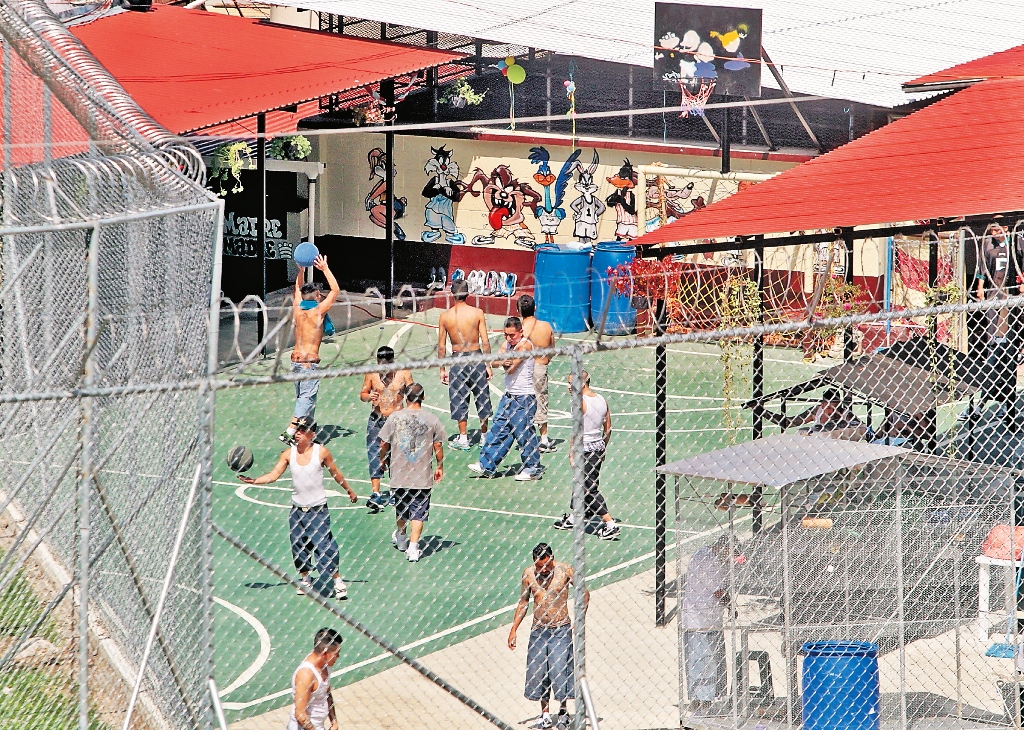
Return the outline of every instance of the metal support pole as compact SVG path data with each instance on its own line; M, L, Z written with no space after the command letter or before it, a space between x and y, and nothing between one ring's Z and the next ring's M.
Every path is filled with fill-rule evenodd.
M853 268L854 264L854 247L853 232L852 228L843 228L844 255L844 281L848 284L852 284L854 280ZM844 328L844 361L849 361L853 356L856 347L853 326L851 325Z
M628 65L628 98L627 102L629 111L632 111L634 104L634 69L633 65ZM632 137L634 134L634 116L631 112L628 116L628 136Z
M574 730L584 730L586 726L585 705L578 700L581 696L579 681L586 676L585 592L586 582L585 536L586 532L585 501L582 392L584 383L584 366L582 349L574 348L571 361L571 400L572 430L571 453L573 458L572 481L572 508L574 519L573 539L574 599L573 643L574 647L574 674L577 682L573 724Z
M674 582L677 649L677 667L679 727L684 729L686 716L685 710L687 699L685 676L686 672L684 630L681 608L684 586L683 561L681 551L678 544L682 529L680 482L680 476L674 476L674 502L675 524L674 540L675 558L675 578Z
M763 335L754 338L752 358L752 398L755 402L752 412L753 439L763 438L764 420L764 407L760 400L764 394L764 352ZM755 247L754 276L759 298L758 324L764 324L764 285L765 273L763 244ZM757 534L762 530L763 490L758 486L752 489L751 497L752 507L752 533ZM763 243L763 236L758 236L759 240Z
M789 509L790 497L788 488L784 488L781 496L782 506L782 550L783 594L782 598L783 618L783 653L786 675L786 708L787 728L793 728L795 721L795 710L798 699L798 688L796 668L797 661L791 637L792 615L792 586L790 572L790 540Z
M731 146L731 132L730 128L732 107L727 107L724 114L722 132L720 141L721 157L721 170L722 174L731 172Z
M257 114L256 162L257 168L257 191L258 199L257 214L256 251L260 276L260 299L266 305L267 295L266 256L266 172L266 122L265 113ZM257 341L262 342L265 334L263 321L262 317L257 317ZM265 345L261 350L261 356L266 354Z
M395 294L395 251L394 228L395 224L394 209L394 131L387 131L385 135L385 168L386 240L389 251L389 269L387 295L387 300L385 304L386 314L389 317L393 315L393 301Z
M779 70L772 61L762 45L761 52L761 56L785 96L790 99L794 96L792 92L789 88ZM795 114L814 145L821 151L823 148L797 104L790 100L789 104Z
M663 626L666 622L666 522L667 514L666 479L664 474L656 472L655 481L655 617L656 626ZM666 465L667 454L667 347L660 343L655 349L655 421L656 425L655 454L656 467ZM659 335L663 333L661 318L655 323L656 331Z
M90 505L96 445L96 422L94 397L82 398L81 413L82 424L81 435L82 467L77 490L77 498L79 511L78 576L79 591L78 622L79 641L78 650L78 718L79 730L89 730L89 593ZM93 229L87 255L87 308L84 374L84 383L86 387L92 386L98 369L96 362L96 347L99 331L99 248L101 227L97 224Z
M903 557L903 526L902 522L903 474L901 465L897 465L898 475L896 486L895 505L896 537L894 546L895 550L897 593L897 638L899 646L899 692L900 728L908 728L906 686L906 662L905 605L905 594Z

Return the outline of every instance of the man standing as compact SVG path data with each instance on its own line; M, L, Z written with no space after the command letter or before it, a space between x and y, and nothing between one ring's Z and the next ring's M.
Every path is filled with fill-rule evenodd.
M336 482L346 490L352 503L357 503L358 497L351 488L326 447L313 442L317 427L311 417L305 416L298 419L295 444L281 454L274 468L268 473L256 478L239 475L239 479L246 484L257 485L271 484L283 475L286 468L290 469L292 480L292 504L289 515L289 530L293 562L300 575L301 587L296 591L300 595L313 588L310 580L311 560L315 558L316 567L321 577L331 574L334 582L334 598L341 600L347 599L347 588L338 571L339 550L331 530L326 491L323 485L323 467L327 468Z
M291 357L293 374L308 373L316 370L319 362L319 348L323 336L325 318L340 292L338 282L328 267L326 256L319 255L312 265L324 273L331 290L325 297L316 285L304 283L304 268L299 266L293 294L293 311L295 344ZM294 445L298 419L308 417L311 421L315 419L315 408L320 380L308 379L295 382L296 401L293 417L287 429L278 438L286 444ZM313 306L302 302L316 302Z
M548 383L548 365L551 357L534 357L533 381L537 400L536 413L534 422L540 433L539 450L543 453L556 452L556 446L548 439L548 406L549 402ZM517 308L523 322L524 335L536 349L546 349L554 346L554 333L550 323L538 319L535 315L536 307L534 298L527 294L522 294L517 301Z
M421 558L420 539L424 524L429 515L431 488L442 480L443 474L443 443L445 436L444 427L436 416L422 409L424 394L423 386L413 382L406 391L407 408L391 413L380 432L381 448L381 459L386 461L390 453L390 481L396 509L396 528L391 540L396 549L405 552L409 562L416 562ZM406 524L410 524L409 536L406 535ZM436 468L431 467L436 458Z
M453 365L449 374L443 365L440 369L441 382L449 386L449 394L451 418L458 423L459 435L452 443L452 447L466 452L470 449L467 431L470 393L475 399L477 413L480 420L481 442L488 429L488 420L492 414L488 382L492 374L490 365L485 363ZM463 278L452 283L451 291L455 301L451 307L441 314L439 321L438 358L444 358L447 354L447 344L450 340L453 356L491 352L484 311L465 302L469 293L468 284Z
M726 651L724 634L723 609L732 605L726 586L726 567L729 556L729 536L724 536L710 546L705 546L694 553L688 565L682 603L683 645L686 679L691 711L697 714L706 714L715 699L723 695L726 689Z
M610 410L605 399L590 388L590 375L584 370L582 374L583 386L582 398L583 420L583 445L584 519L589 520L596 515L603 521L595 534L601 540L615 540L621 530L610 514L605 500L600 491L600 472L612 431L612 422ZM570 511L554 523L554 528L562 530L572 530L575 526L573 514L576 505L571 501ZM570 465L574 466L573 448L570 444ZM572 375L569 375L569 388L571 393Z
M574 567L554 561L552 548L547 543L539 543L532 551L533 565L525 569L522 577L520 594L508 640L509 650L515 650L517 630L524 619L532 596L534 604L533 619L527 653L525 695L528 700L541 702L541 716L529 727L543 729L556 725L568 727L567 699L574 699L575 682L572 631L568 608L569 584L575 585ZM560 705L557 721L553 723L549 711L549 700L552 693ZM589 604L589 590L583 592L584 612Z
M371 514L379 513L389 502L380 494L380 484L384 469L381 454L381 444L379 433L388 416L402 408L406 388L414 382L410 370L403 369L385 373L370 373L365 375L360 395L360 400L373 404L367 421L366 438L366 445L372 492L365 503ZM395 353L393 348L385 345L378 348L376 355L378 365L386 365L394 362Z
M330 691L330 670L339 656L343 638L335 629L323 628L316 632L312 652L306 657L293 674L292 683L293 708L286 730L339 730L333 700Z
M489 432L482 448L479 462L468 465L472 472L485 476L493 476L495 469L510 449L514 440L517 444L521 454L523 466L514 478L518 481L530 481L540 477L540 459L537 436L533 426L533 421L536 411L536 395L533 378L533 358L515 357L513 353L527 353L534 348L532 343L524 337L522 322L519 317L507 317L504 330L505 342L499 351L505 358L495 362L505 369L505 392L500 401L493 429Z

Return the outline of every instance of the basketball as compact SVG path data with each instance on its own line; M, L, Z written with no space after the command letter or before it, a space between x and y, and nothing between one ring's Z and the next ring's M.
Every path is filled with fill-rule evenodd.
M319 252L315 244L307 242L302 242L294 249L293 256L296 263L301 267L305 268L313 265L315 259L319 256Z
M250 469L253 465L254 459L252 452L246 446L235 446L230 449L226 457L227 464L232 471L243 473Z

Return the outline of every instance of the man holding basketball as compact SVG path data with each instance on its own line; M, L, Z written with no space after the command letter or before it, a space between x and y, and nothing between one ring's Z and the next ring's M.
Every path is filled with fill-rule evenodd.
M304 268L299 266L293 294L293 311L295 344L291 357L293 374L306 374L316 371L320 361L319 349L323 335L325 318L340 292L340 286L330 270L325 256L320 255L313 262L314 267L324 273L330 288L326 297L314 283L304 284ZM296 402L292 420L285 432L280 435L280 441L294 446L298 420L304 417L314 421L319 379L295 380Z
M326 447L313 442L317 426L311 417L304 416L297 419L294 445L282 452L274 468L268 473L255 478L239 475L239 480L249 485L264 485L273 483L282 476L286 469L290 469L292 478L292 504L289 515L289 532L294 565L300 574L301 587L296 591L300 595L313 589L309 576L313 559L320 576L332 575L334 583L334 598L341 600L347 599L347 588L339 573L339 548L332 534L326 494L323 484L323 467L327 468L334 479L347 492L351 502L356 503L358 499Z

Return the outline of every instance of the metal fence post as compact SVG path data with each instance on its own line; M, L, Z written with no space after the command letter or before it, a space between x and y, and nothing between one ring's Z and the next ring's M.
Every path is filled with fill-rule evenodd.
M580 680L586 676L585 601L586 584L585 579L585 535L586 527L584 503L585 496L584 469L582 392L584 385L583 351L578 347L573 350L571 358L571 397L572 431L571 451L573 462L572 506L574 521L573 537L574 597L574 624L573 628L574 662L574 675L576 680L573 727L577 730L583 730L586 724L585 709L581 701Z
M79 513L79 554L78 579L79 591L78 624L79 639L78 654L79 667L78 722L80 730L89 730L89 691L88 687L89 649L89 570L90 526L90 493L94 472L94 464L96 444L94 402L93 397L84 397L81 402L81 442L82 466L77 489L77 497ZM98 223L93 228L87 255L87 310L84 361L84 380L86 387L93 385L97 368L95 359L99 325L99 243L101 227Z

